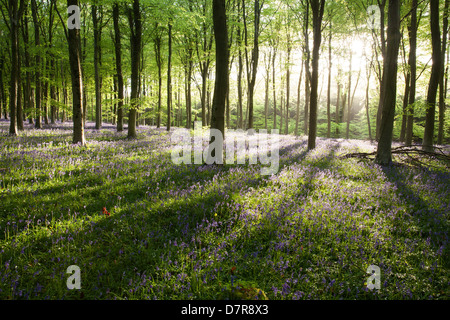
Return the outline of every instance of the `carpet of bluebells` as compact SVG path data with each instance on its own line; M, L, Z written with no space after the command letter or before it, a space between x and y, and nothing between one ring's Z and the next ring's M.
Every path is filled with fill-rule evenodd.
M446 299L450 297L449 248L450 174L446 167L438 163L425 167L411 166L397 158L394 166L382 167L369 160L341 159L341 155L353 152L372 152L377 146L369 141L318 138L316 150L307 152L307 137L282 136L280 140L280 170L273 176L260 176L261 165L176 165L172 163L170 133L153 127L139 126L137 140L127 140L125 132L117 133L112 126L104 125L102 130L95 130L90 122L86 129L87 146L71 145L71 124L56 124L37 131L29 125L16 137L7 136L9 122L2 120L0 124L0 299L235 299L241 290L260 289L270 299ZM81 290L68 290L66 283L70 264L79 266L81 273ZM367 289L367 267L377 265L381 272L381 289ZM104 206L111 216L101 213Z

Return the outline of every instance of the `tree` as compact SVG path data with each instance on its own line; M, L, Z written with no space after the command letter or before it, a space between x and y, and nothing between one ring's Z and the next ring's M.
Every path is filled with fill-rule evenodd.
M439 0L430 0L430 22L432 42L432 57L433 63L427 96L427 102L426 119L423 143L423 149L430 152L433 151L435 121L436 99L437 91L439 83L442 65L441 60L441 45L439 19Z
M128 19L131 33L130 36L131 69L131 83L130 106L128 121L128 138L136 138L137 136L136 130L137 110L139 103L139 88L140 68L142 41L142 31L141 12L139 0L134 0L131 8L127 7Z
M160 128L161 124L161 118L162 98L162 63L163 65L161 49L162 45L162 36L159 29L159 24L157 21L155 24L154 43L155 58L158 70L158 96L157 119L157 128Z
M100 74L100 70L102 62L101 56L101 52L102 18L103 16L102 11L102 7L95 4L91 6L92 13L91 14L93 23L94 39L94 59L95 81L95 127L97 130L102 128L102 78Z
M72 85L73 121L73 143L78 144L85 145L86 141L85 141L83 117L83 81L81 63L81 50L80 29L76 28L69 28L67 33L68 35L69 60L70 64ZM73 6L79 7L79 0L67 0L68 7Z
M443 24L442 48L441 53L441 73L439 81L439 121L438 136L437 145L443 145L444 133L445 107L445 103L446 93L444 82L445 74L444 70L445 68L445 61L447 45L448 27L448 20L449 12L450 0L445 0Z
M167 89L167 131L170 131L171 125L172 100L172 82L171 78L172 60L172 23L173 22L169 21L168 26L168 68Z
M417 12L418 0L412 0L412 7L411 12L410 25L408 29L409 37L410 50L409 54L408 63L410 71L409 97L408 101L407 122L405 132L405 142L406 146L411 146L412 142L414 119L414 107L416 92L417 68L417 31L418 27L417 18Z
M19 60L19 25L21 17L26 7L26 0L10 0L8 3L9 20L11 55L10 93L9 108L10 106L10 125L9 134L15 136L17 135L17 119L17 111L19 91L19 75L20 71Z
M382 115L380 125L380 138L379 138L376 158L376 162L382 165L389 165L392 161L391 148L392 140L397 88L398 55L400 43L400 0L389 0L388 19L388 25L387 44L386 55L384 60L383 73L384 78L382 82L384 87L382 90L384 93L382 107Z
M115 58L116 68L117 90L117 100L118 98L117 107L117 131L123 131L123 107L124 91L124 87L122 69L122 64L121 41L121 34L119 24L119 5L116 1L113 6L113 17L115 36Z
M317 125L318 92L318 80L320 51L320 47L322 38L321 34L322 30L322 21L324 13L325 0L309 0L313 15L313 36L314 40L313 42L312 65L311 84L310 107L309 129L308 142L308 150L314 150L316 145Z
M214 31L216 47L216 74L212 107L211 128L213 129L217 129L222 133L222 137L225 138L225 106L229 83L228 76L229 55L228 48L228 36L225 0L213 0L213 15ZM219 146L219 154L210 154L217 159L217 163L223 163L223 144ZM211 142L213 142L213 135L211 138Z
M249 61L247 50L248 43L247 40L248 38L247 33L245 7L245 0L243 0L243 9L244 23L245 27L244 27L246 51L247 71L248 93L248 129L252 129L254 124L254 116L253 112L254 104L254 92L256 81L259 57L259 39L260 27L261 13L264 2L263 0L260 6L259 0L255 0L254 7L254 33L253 46L251 52L251 61Z

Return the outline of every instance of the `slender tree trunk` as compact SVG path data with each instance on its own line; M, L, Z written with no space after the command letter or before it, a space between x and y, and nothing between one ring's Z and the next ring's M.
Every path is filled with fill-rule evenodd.
M172 81L171 77L172 61L172 25L170 21L168 24L168 57L168 68L167 89L167 131L170 131L171 127L171 122L172 116L171 118L172 106Z
M332 41L332 23L330 20L330 26L328 42L328 47L329 63L328 75L327 96L327 138L331 138L331 92L332 60L332 45L331 47Z
M229 83L228 78L229 55L228 50L228 37L226 11L225 0L213 0L213 12L214 30L216 45L216 74L212 109L211 128L217 129L222 133L222 137L225 138L225 106ZM215 154L215 150L210 154L217 158L217 163L223 163L223 139L221 144L219 141L219 154ZM211 136L211 142L213 142L213 136Z
M257 71L258 67L259 53L259 39L260 25L260 21L262 6L260 6L259 0L255 0L254 7L254 36L253 47L251 55L251 72L251 77L249 73L247 78L248 82L248 129L252 129L254 125L254 110L253 112L254 104L254 92L255 88ZM245 13L244 15L244 21L245 19Z
M301 87L304 68L304 63L302 58L301 66L301 70L298 84L297 95L296 121L295 132L295 136L298 136L299 134L299 120L300 110L301 92Z
M318 91L318 83L319 69L320 47L322 38L321 33L322 21L324 12L325 0L311 0L311 7L313 14L313 26L314 44L312 58L311 92L310 101L310 114L308 142L308 150L312 150L315 149L316 143L317 127L317 123Z
M369 139L371 141L373 140L372 136L370 119L369 108L369 99L370 79L370 75L369 73L367 80L368 80L367 83L365 95L366 99L365 103L366 111L366 115L368 127Z
M284 132L283 131L284 112L284 108L285 102L284 103L285 96L284 94L285 84L282 76L281 83L282 81L281 87L280 98L281 96L280 107L280 133Z
M101 63L102 65L101 58L101 17L98 16L99 8L101 11L101 6L99 7L96 5L92 5L91 9L92 9L93 32L94 34L94 60L95 82L95 96L96 94L95 103L95 123L95 127L97 130L102 128L102 79L100 73Z
M402 119L402 123L400 135L400 141L403 142L405 141L406 135L407 116L409 99L409 95L411 79L411 74L409 70L408 70L406 75L405 82L405 90L403 98L403 106Z
M121 40L121 34L119 24L119 4L116 2L113 7L113 16L115 36L115 59L116 67L117 89L117 99L118 97L117 106L117 131L119 132L123 131L123 112L124 90L124 84L122 70L122 63Z
M435 117L436 103L436 98L442 66L441 59L441 45L439 21L439 0L430 0L430 19L432 43L432 57L433 63L427 96L427 105L425 129L423 143L423 149L427 151L432 151L434 142Z
M381 48L381 52L384 61L386 59L386 55L385 26L385 8L387 0L378 1L380 9L380 20ZM380 96L376 122L376 139L378 142L380 135L380 128L382 119L382 115L384 96L385 92L384 91L385 87L384 83L385 79L384 72L385 69L383 68L380 85ZM385 80L389 82L389 79Z
M4 98L4 92L3 75L4 63L4 59L3 52L1 56L0 54L0 119L2 116L2 112L6 109L6 105L4 103L5 99Z
M36 53L35 58L35 105L36 115L35 128L40 129L42 128L41 105L41 77L40 70L41 68L40 55ZM35 45L38 49L40 45L39 22L37 15L37 7L36 0L31 1L33 24L34 24L35 40Z
M347 110L346 119L345 119L347 123L346 130L346 139L349 139L350 118L351 116L351 100L352 80L352 71L353 55L353 51L350 47L349 62L349 68L348 83L348 87L347 100L348 98L347 105Z
M83 117L83 87L81 63L81 51L80 30L75 28L68 30L69 58L71 71L72 85L72 92L73 96L72 100L73 106L73 143L78 144L85 145L86 141L85 141ZM79 0L68 0L67 3L68 7L72 5L79 6Z
M270 55L266 54L265 57L266 76L265 79L265 88L264 117L265 128L267 131L268 127L268 117L269 97L269 87L270 69L271 63L270 59Z
M337 94L336 113L335 117L336 125L336 132L335 130L336 137L339 137L340 133L340 120L341 122L340 115L340 109L341 95L342 85L340 81L341 74L341 70L339 66L338 70L337 81Z
M157 22L155 30L156 28L155 45L154 43L155 51L155 56L156 62L158 69L158 97L157 118L157 128L160 128L161 124L161 112L162 102L161 98L162 94L162 65L161 48L161 44L162 40L160 35L158 33L158 24Z
M133 8L128 8L128 16L131 33L130 37L131 47L131 86L130 107L128 121L128 138L137 138L136 128L137 112L139 96L139 91L140 63L141 59L140 57L142 46L142 33L141 14L139 0L133 0Z
M396 99L397 79L398 56L400 41L400 7L401 5L399 0L389 0L388 34L386 55L384 63L384 73L385 78L383 82L384 86L383 112L380 127L380 138L378 144L376 162L382 165L389 165L392 161L391 149Z
M412 144L413 131L414 119L414 107L416 91L417 69L416 61L417 61L416 53L417 47L417 10L418 0L412 0L411 20L411 24L409 28L409 33L410 51L409 56L408 63L410 67L410 86L409 93L407 118L406 135L405 139L406 141L406 146L411 146Z
M17 106L16 108L17 112L16 117L17 115L17 128L20 132L24 130L23 121L23 101L21 91L21 86L22 80L21 71L20 73L22 61L20 51L17 56L18 60L17 62L18 66L18 70L19 72L17 76L18 87L17 88ZM18 39L19 37L19 31L18 33Z
M446 51L447 47L448 25L448 20L450 0L445 0L444 16L443 23L443 31L441 55L441 74L439 82L439 119L438 136L437 145L443 145L444 135L445 110L445 89L444 84Z
M185 92L186 106L186 128L189 129L191 128L192 118L192 105L191 90L192 84L191 80L192 76L192 52L191 50L188 56L188 60L185 72L185 84L186 88Z
M304 21L303 28L305 40L303 49L306 60L305 61L305 70L306 74L305 85L305 97L304 120L304 129L305 135L308 133L309 121L310 99L311 93L311 77L312 77L310 68L311 56L310 48L309 43L309 23L310 1L306 1L306 16Z
M15 136L18 130L17 124L21 120L18 116L18 110L20 116L20 82L19 45L19 37L20 21L23 13L26 7L26 1L22 0L19 5L19 0L10 0L8 8L10 24L9 23L10 28L11 64L10 87L9 104L10 108L10 127L9 134Z
M289 131L289 116L290 96L290 64L291 48L292 50L291 44L290 35L288 32L287 38L288 36L287 43L287 61L286 82L286 113L285 118L286 116L286 121L285 134L288 135Z
M274 46L273 50L272 67L272 84L273 98L274 118L273 128L276 129L277 129L277 109L276 90L276 49Z

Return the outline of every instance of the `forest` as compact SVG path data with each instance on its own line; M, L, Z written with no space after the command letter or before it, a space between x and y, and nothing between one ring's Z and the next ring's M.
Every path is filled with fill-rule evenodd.
M0 299L44 299L271 300L404 299L447 300L449 296L450 159L449 32L449 0L102 0L0 0L0 295ZM240 144L245 157L223 163L222 147L228 142ZM271 158L252 155L252 145L264 140L268 131L272 135ZM198 147L217 161L191 164L191 151ZM276 162L277 170L268 175L262 173L269 159ZM182 164L173 160L179 150L190 150ZM194 148L180 149L179 134ZM219 131L226 143L213 135Z

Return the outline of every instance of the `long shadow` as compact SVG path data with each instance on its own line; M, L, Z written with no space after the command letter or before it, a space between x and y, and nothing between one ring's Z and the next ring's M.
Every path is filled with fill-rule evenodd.
M400 164L393 164L388 166L382 166L383 171L388 180L396 186L401 197L408 205L408 207L414 207L413 211L409 212L409 216L412 220L419 231L416 235L425 239L430 238L432 247L438 250L441 246L445 247L443 255L444 259L444 267L450 268L450 252L448 243L450 227L449 220L449 212L445 210L449 207L448 202L450 198L450 183L450 173L436 172L432 172L425 169L418 169L429 171L425 174L433 174L438 176L440 181L448 183L447 194L442 195L442 200L447 202L447 207L443 206L439 209L431 208L427 202L419 193L415 191L409 186L408 182L399 168L404 166ZM396 236L400 238L404 235L399 231ZM405 168L411 169L405 166Z

